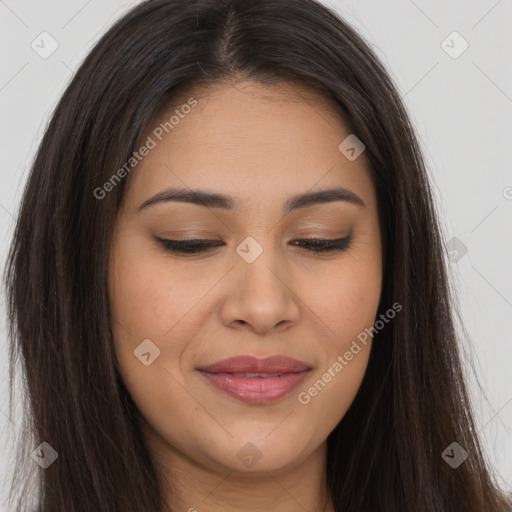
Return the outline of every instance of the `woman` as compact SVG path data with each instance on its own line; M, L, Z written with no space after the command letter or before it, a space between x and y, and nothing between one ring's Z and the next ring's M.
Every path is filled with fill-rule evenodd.
M26 423L33 435L28 454L20 447L19 489L23 490L28 464L37 461L38 512L223 510L268 511L506 511L507 501L495 482L477 438L457 346L440 229L421 153L400 96L368 44L334 13L314 0L207 1L152 0L141 3L112 27L94 47L60 100L39 148L24 195L6 273L11 325L11 380L17 358L21 357L29 402ZM15 510L27 510L26 502L20 499Z

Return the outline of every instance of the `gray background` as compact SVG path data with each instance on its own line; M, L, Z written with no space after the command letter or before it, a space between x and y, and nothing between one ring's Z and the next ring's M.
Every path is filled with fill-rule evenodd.
M459 252L450 263L454 285L458 292L463 321L471 338L463 340L468 369L472 359L483 389L470 377L477 417L476 422L489 458L496 469L499 483L512 492L512 397L510 323L512 316L512 241L510 226L512 207L512 65L512 0L431 1L421 0L370 0L334 1L325 4L335 7L371 43L391 74L406 101L430 170L441 213L447 249L452 247L454 236L467 247L467 254ZM0 0L0 42L2 50L2 65L0 69L1 148L0 169L0 263L3 267L16 213L30 162L54 106L87 51L113 22L137 2L87 0ZM5 297L2 287L0 302L0 501L5 494L14 463L8 435L20 426L18 414L9 418L7 386L7 337L5 325ZM33 41L42 48L40 33L47 31L59 43L56 51L45 60L30 47ZM450 45L452 54L462 48L461 41L451 36L441 45L454 30L470 45L458 58L452 58L443 47ZM50 40L46 39L43 46L50 49Z

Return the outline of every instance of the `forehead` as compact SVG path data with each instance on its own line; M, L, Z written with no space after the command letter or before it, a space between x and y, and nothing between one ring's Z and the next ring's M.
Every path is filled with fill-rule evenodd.
M350 134L333 105L319 94L303 87L286 83L267 86L251 82L217 84L216 87L191 89L174 100L172 106L165 108L148 128L142 139L152 138L154 146L130 175L129 193L132 199L139 203L166 187L175 186L221 190L248 202L274 199L281 191L288 196L317 186L322 187L340 185L362 189L371 185L364 154L352 162L340 153L338 146ZM197 102L193 108L184 108L192 99Z

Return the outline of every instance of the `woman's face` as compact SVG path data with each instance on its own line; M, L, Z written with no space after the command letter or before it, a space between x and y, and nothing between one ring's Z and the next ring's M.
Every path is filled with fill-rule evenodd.
M160 461L174 464L180 458L214 471L259 472L292 468L326 447L324 441L350 407L364 376L372 340L362 345L357 336L374 324L381 291L382 268L381 243L375 191L371 181L364 152L360 156L340 144L351 134L323 99L305 90L285 84L269 87L247 82L222 86L185 97L182 103L164 112L144 136L138 165L130 170L129 181L110 253L109 286L116 354L127 388L145 420L143 430ZM178 253L159 240L207 239L216 244L202 253ZM347 239L339 243L340 251L316 252L296 241L306 239ZM160 201L146 202L158 194L180 190L192 201L194 191L217 196L199 203L160 197ZM290 199L330 189L346 189L315 201ZM251 356L248 363L211 366L236 356ZM258 360L279 355L289 359L259 366ZM353 350L355 339L361 350Z

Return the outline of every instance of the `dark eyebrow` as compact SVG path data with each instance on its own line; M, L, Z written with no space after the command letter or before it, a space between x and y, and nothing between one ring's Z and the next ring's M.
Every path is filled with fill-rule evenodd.
M153 196L142 203L137 210L138 212L153 205L169 201L184 202L211 208L217 208L227 210L234 210L238 202L231 197L216 193L200 190L170 188L162 191ZM332 188L323 190L301 194L291 197L286 201L283 209L283 213L288 213L292 211L314 205L337 201L345 201L361 207L366 207L364 202L359 196L347 189L343 188Z

